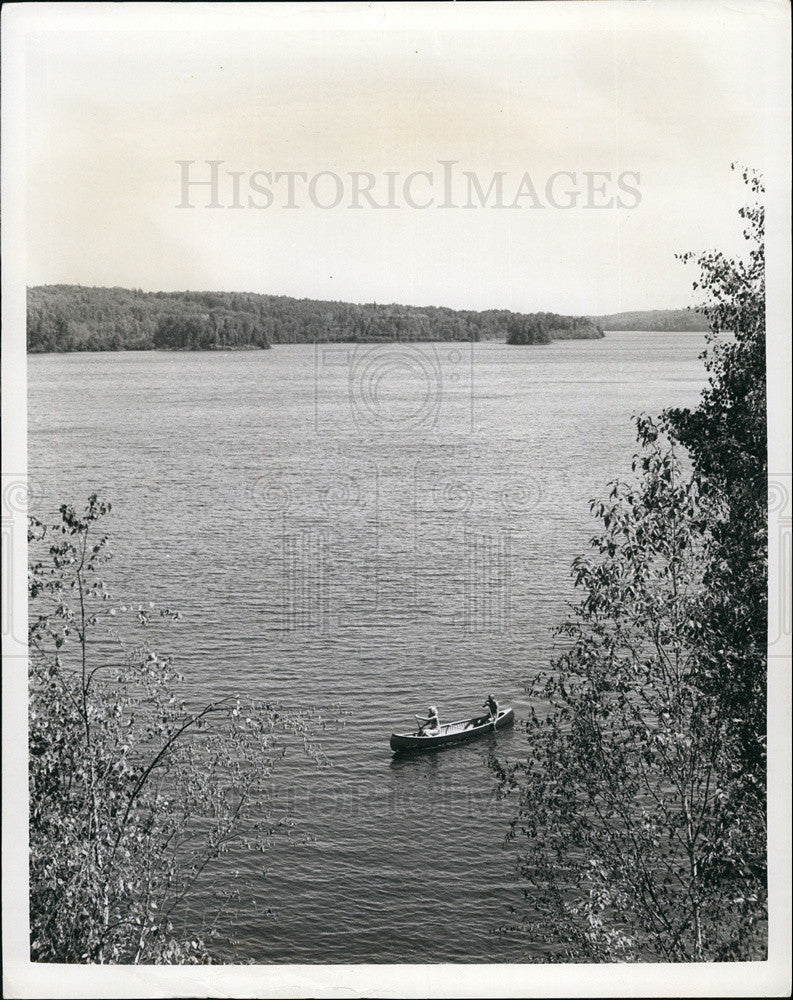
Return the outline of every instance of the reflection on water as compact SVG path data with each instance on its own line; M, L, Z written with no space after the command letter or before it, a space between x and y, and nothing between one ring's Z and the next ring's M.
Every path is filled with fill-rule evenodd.
M520 899L511 851L502 846L513 804L497 797L493 759L529 752L519 728L426 754L394 756L389 734L407 729L428 704L437 704L442 721L473 716L490 691L521 718L530 709L523 685L555 651L552 632L571 596L570 561L584 547L591 528L587 503L618 473L627 474L634 444L630 413L695 403L701 384L700 334L611 334L604 341L568 342L523 349L501 345L397 345L377 345L280 346L269 352L34 356L29 359L30 470L40 512L98 491L112 501L110 588L127 599L153 600L179 609L183 619L157 639L162 651L175 654L192 698L242 691L297 707L337 704L339 720L316 734L329 766L316 771L300 754L288 754L272 781L271 802L296 817L300 838L275 841L267 859L228 855L212 876L224 885L238 868L242 898L222 927L238 941L222 958L263 962L522 961L532 943L489 933L507 919L507 905ZM210 909L211 883L191 904L194 924Z
M400 770L403 766L408 768L424 761L430 762L440 754L451 753L460 753L466 750L472 750L476 743L476 749L481 750L486 746L488 759L495 754L499 745L503 751L510 745L509 736L513 730L500 730L496 733L480 736L468 743L463 742L438 746L428 750L420 748L413 749L409 748L392 753L392 758L389 765L392 770Z

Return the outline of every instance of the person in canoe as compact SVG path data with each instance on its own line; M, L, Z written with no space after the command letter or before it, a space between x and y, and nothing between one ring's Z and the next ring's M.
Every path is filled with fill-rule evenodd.
M426 735L437 734L440 729L440 723L436 706L429 706L428 711L428 718L424 718L416 716L416 720L419 724L419 735Z
M497 719L499 710L499 706L497 701L492 694L489 694L487 700L483 703L483 707L488 707L495 729L495 723Z

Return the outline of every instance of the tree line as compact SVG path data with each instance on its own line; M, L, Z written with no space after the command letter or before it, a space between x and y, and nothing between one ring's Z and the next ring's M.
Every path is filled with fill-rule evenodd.
M346 303L242 293L176 292L172 293L62 285L28 288L27 303L27 348L30 353L82 351L149 350L156 349L201 350L249 347L266 348L274 344L327 342L472 341L503 339L516 330L512 343L548 343L551 339L601 337L603 331L585 317L568 317L550 313L520 314L505 310L470 311L442 307Z

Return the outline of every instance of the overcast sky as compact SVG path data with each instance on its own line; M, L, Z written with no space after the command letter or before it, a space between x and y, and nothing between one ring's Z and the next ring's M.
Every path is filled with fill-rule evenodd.
M767 126L776 97L768 71L769 22L758 5L618 5L593 3L414 9L410 5L313 8L214 12L174 4L164 16L82 17L29 37L27 68L28 284L71 283L163 289L239 290L317 298L592 314L690 304L692 272L674 259L675 252L712 247L740 249L741 182L730 170L731 160L762 168L776 139ZM484 207L464 208L469 192L463 171L473 172L486 192L494 173L501 172L502 202L520 207ZM182 161L193 161L189 179L209 179L208 160L218 161L219 208L208 207L209 188L188 188L192 208L182 208ZM270 185L273 203L250 186L254 173L297 172L293 208L287 208L286 178ZM352 190L351 171L374 174L373 199L397 208L375 208ZM442 161L453 161L453 208L443 208ZM587 190L586 172L609 174L593 195ZM432 175L416 177L405 195L404 179L415 170ZM571 172L557 177L549 199L545 184L557 171ZM231 171L240 175L236 209ZM617 188L621 173L635 193Z

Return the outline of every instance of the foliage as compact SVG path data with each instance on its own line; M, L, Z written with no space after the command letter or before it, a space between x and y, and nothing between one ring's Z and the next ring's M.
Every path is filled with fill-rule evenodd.
M520 859L527 909L520 924L558 953L577 960L755 961L765 956L767 932L765 713L767 574L765 380L765 328L762 207L742 209L751 246L747 262L732 261L715 252L698 258L712 331L705 357L710 383L695 411L669 410L658 421L638 418L639 453L635 456L631 483L614 483L607 500L591 506L602 527L592 542L596 554L575 560L572 573L583 598L560 630L568 648L533 689L539 700L527 723L530 759L502 772L503 783L517 790L520 804L510 835L525 844ZM745 176L755 194L763 190L756 177Z
M307 733L304 720L286 717L270 705L225 697L203 705L189 705L177 698L178 676L171 661L143 644L129 651L122 641L123 625L103 636L103 628L128 616L143 630L155 617L164 621L177 617L173 611L113 606L98 573L109 554L100 523L111 507L93 494L82 514L64 504L59 522L48 528L32 517L29 532L31 549L40 555L29 570L30 709L29 724L31 959L35 961L111 963L152 962L207 962L211 958L197 932L180 941L173 924L182 902L230 844L262 851L279 824L263 809L262 799L271 770L293 734L302 741Z
M708 347L703 356L709 379L697 409L669 409L664 415L666 430L689 451L696 474L724 498L724 514L714 527L717 544L707 577L709 601L703 612L703 631L709 640L710 652L703 680L728 701L736 723L735 738L745 779L743 794L751 796L758 811L765 809L767 602L767 439L765 318L764 217L763 204L754 204L740 210L750 248L747 260L734 261L715 251L696 258L702 276L694 286L706 295L705 311L711 325ZM755 173L743 171L743 179L757 197L763 193L762 181Z
M575 560L573 578L586 595L560 630L571 645L533 692L542 699L527 723L531 754L508 778L519 790L521 811L512 828L529 840L520 871L533 888L526 891L532 933L561 948L568 957L593 961L645 958L668 961L757 957L757 899L746 898L746 861L735 838L744 817L730 792L732 783L731 718L718 696L700 685L701 637L699 617L717 501L683 473L674 449L661 442L655 424L643 417L638 423L643 451L634 459L635 482L613 484L607 501L592 504L603 530L592 541L596 555Z
M710 326L707 349L702 356L709 379L696 410L672 409L665 414L676 438L689 450L698 471L717 483L729 496L731 505L738 504L756 520L759 494L765 495L767 470L764 225L764 209L761 203L741 208L739 213L746 223L744 235L750 246L747 260L733 260L716 250L695 257L690 252L679 257L684 261L696 260L702 277L693 284L706 298L701 310L707 316ZM743 178L756 196L764 192L759 176L746 171Z
M474 311L435 307L342 303L243 293L184 292L176 293L147 293L137 290L56 285L28 289L27 342L29 352L173 349L203 350L288 343L427 341L474 341L504 338L510 321L533 318L503 310ZM549 328L551 338L603 336L587 319L535 313L536 320Z
M529 315L514 314L509 317L506 327L507 331L506 342L511 345L547 344L556 339L598 339L603 337L603 329L585 317L566 317L550 313L538 313Z
M270 348L269 334L272 329L247 312L236 313L222 308L208 313L166 314L160 317L154 337L154 347L158 349L185 350L204 350L251 346Z
M524 345L542 343L546 344L551 342L551 337L547 325L540 317L528 316L514 316L508 321L506 343L512 345Z

